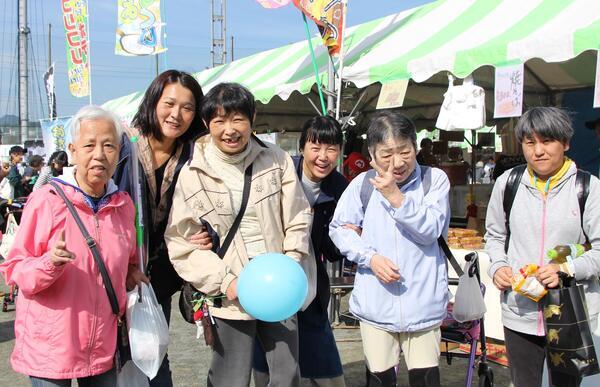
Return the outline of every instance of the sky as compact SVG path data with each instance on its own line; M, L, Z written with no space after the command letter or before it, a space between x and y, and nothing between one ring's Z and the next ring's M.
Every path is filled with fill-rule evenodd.
M156 60L155 56L137 57L123 57L114 54L115 30L117 22L117 0L88 0L92 99L93 104L101 104L111 99L144 89L148 86L156 74ZM42 77L49 63L48 24L52 24L51 45L51 58L55 65L57 111L59 116L70 116L89 102L88 97L76 98L69 94L66 76L66 59L65 36L59 0L28 0L28 25L31 31L29 43L29 119L34 120L47 117L48 113ZM234 36L234 55L236 59L305 39L305 31L300 12L292 4L278 9L265 9L254 0L228 0L227 5L227 42L229 51L230 36ZM190 72L197 72L209 67L211 62L210 49L210 0L162 0L164 9L163 20L166 24L168 52L159 56L159 71L173 68ZM17 0L0 0L0 117L9 114L18 115L18 77L16 56L17 30ZM352 26L430 2L432 0L349 0L347 25ZM311 33L316 34L317 28L311 22Z

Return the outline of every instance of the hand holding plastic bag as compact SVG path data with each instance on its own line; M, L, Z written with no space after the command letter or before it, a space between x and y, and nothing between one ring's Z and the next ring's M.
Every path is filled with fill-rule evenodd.
M131 356L134 363L148 378L153 379L156 375L166 353L169 342L169 331L167 323L161 308L157 301L152 287L142 282L141 302L139 296L137 285L132 291L128 292L127 301L127 313L128 331L131 350Z
M453 309L453 316L456 321L461 322L472 321L481 319L484 315L486 311L485 303L478 279L474 273L471 277L469 274L471 262L467 262L464 267L464 273L460 276Z

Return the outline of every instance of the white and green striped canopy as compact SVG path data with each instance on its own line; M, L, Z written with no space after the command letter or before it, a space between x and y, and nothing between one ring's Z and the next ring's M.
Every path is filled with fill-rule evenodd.
M590 53L574 63L567 62L550 66L546 64L567 61L588 50L600 50L600 0L440 0L420 7L362 24L348 29L345 40L345 66L342 77L359 88L400 79L411 79L415 82L432 82L434 75L444 71L463 77L485 66L489 68L528 62L529 70L546 91L593 85L595 56ZM224 65L194 74L205 91L220 82L238 82L248 87L260 102L267 104L276 96L285 101L295 92L307 94L315 84L315 78L306 40L260 53ZM142 91L106 102L105 106L126 117L134 113L142 96ZM326 85L328 55L319 38L315 36L313 43L322 82ZM429 103L429 99L410 92L418 89L419 84L409 87L407 102ZM493 86L493 71L487 70L484 76L489 87ZM440 91L434 99L439 101Z

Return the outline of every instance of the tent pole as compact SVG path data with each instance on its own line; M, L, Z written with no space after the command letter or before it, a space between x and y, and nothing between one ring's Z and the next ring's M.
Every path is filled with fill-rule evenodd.
M341 38L340 50L339 53L340 57L338 71L338 81L337 92L338 94L336 104L335 117L338 121L340 119L341 111L342 87L343 81L342 77L344 64L344 40L348 4L348 0L343 0L341 4L342 4L342 11L343 15L342 24L342 30L339 35Z
M328 77L327 92L328 90L327 97L327 112L333 112L335 108L335 99L334 97L336 89L335 88L335 73L333 65L331 58L328 61Z

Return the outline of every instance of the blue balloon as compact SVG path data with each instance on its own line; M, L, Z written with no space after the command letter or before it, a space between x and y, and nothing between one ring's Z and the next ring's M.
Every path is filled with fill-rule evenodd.
M308 281L305 273L300 264L284 254L274 253L266 253L253 258L244 268L240 274L237 286L238 298L245 311L258 320L273 322L285 320L293 315L301 308L308 294Z

